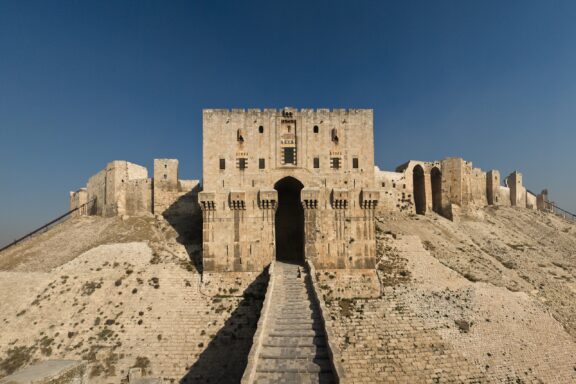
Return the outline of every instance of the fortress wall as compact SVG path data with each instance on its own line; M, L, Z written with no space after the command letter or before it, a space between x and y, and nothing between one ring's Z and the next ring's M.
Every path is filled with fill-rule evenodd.
M122 191L122 196L120 196L119 201L123 203L123 214L131 216L138 216L152 213L152 179L145 179L129 180L126 182Z
M513 171L506 179L506 186L510 188L510 194L511 206L526 207L526 189L523 185L523 178L521 172Z
M537 196L532 193L527 191L526 194L526 207L530 209L537 209Z
M86 188L82 188L77 191L73 192L73 191L70 192L69 209L71 211L78 208L82 206L88 202L88 194ZM87 208L89 207L85 207L81 210L77 211L73 213L73 216L87 215L88 213Z
M377 210L379 213L396 211L405 212L414 212L414 202L412 193L412 189L408 189L408 184L405 173L381 171L382 170L377 169L375 174L377 187L380 191L380 199Z
M105 207L106 201L106 169L103 169L88 179L87 186L88 201L95 200L90 213L92 215L104 216Z
M504 206L511 206L510 189L510 188L503 186L499 186L498 189L498 196L499 204L497 205Z
M208 271L259 271L275 257L275 206L279 202L274 185L286 177L291 177L300 182L311 195L304 204L306 253L318 268L334 267L345 268L374 264L375 252L372 218L360 206L361 191L374 188L373 110L319 110L286 108L280 111L267 109L231 110L207 109L203 111L203 191L199 198L203 207L204 242L203 247L204 268ZM294 162L287 161L289 150L293 153ZM335 199L343 204L335 209ZM260 195L268 195L263 201Z
M464 203L463 188L463 159L459 158L448 158L441 161L442 177L443 191L444 189L447 200L445 209L450 209L449 204L455 204L461 207Z
M497 170L489 170L486 175L486 187L487 203L490 205L500 205L501 201L498 192L498 190L501 184L500 177L500 172Z
M544 209L546 197L542 194L538 195L528 193L523 184L523 178L521 173L515 171L505 178L505 186L501 186L501 179L499 170L493 170L486 172L474 167L473 163L460 158L447 158L439 162L428 162L411 160L396 168L396 172L387 172L376 169L375 178L376 184L381 192L381 200L378 212L405 211L412 213L418 211L418 204L422 207L418 213L426 213L434 210L446 217L450 218L461 213L466 214L488 205L515 206L534 209ZM441 171L441 185L440 192L434 184L434 174ZM419 182L420 186L415 184L420 167L424 176L424 180ZM397 185L402 185L402 190L398 189ZM403 203L403 199L410 200Z
M147 178L147 168L125 161L116 160L107 164L106 168L90 178L87 184L88 200L95 200L94 207L91 213L92 214L108 217L126 213L126 203L125 199L126 193L126 189L125 184L132 180L142 180Z
M186 215L199 214L199 207L197 199L197 195L200 187L198 180L179 180L177 190L170 190L156 189L156 185L154 188L154 214L161 215Z
M538 210L546 211L550 211L551 209L548 198L548 192L545 188L541 193L537 195L537 206Z
M487 205L487 199L486 188L487 182L486 177L486 173L479 168L474 168L472 162L464 161L464 166L463 168L464 172L463 176L465 189L463 196L465 205L472 207L483 207Z
M396 168L396 172L400 172L404 174L404 178L406 187L404 192L404 184L402 187L405 199L410 199L411 209L410 207L406 207L410 213L416 213L416 200L419 196L417 191L418 187L413 183L416 181L415 174L415 170L421 168L423 171L423 192L422 190L423 206L424 212L431 212L433 207L433 198L431 176L432 169L436 168L441 169L441 165L440 162L430 162L411 160L410 161Z
M196 180L178 180L178 160L172 159L155 159L154 179L148 178L148 172L145 167L125 161L111 161L104 169L88 179L86 191L86 201L95 201L89 214L103 216L127 215L132 216L146 215L154 213L163 214L168 211L172 214L197 214L199 210L196 197L200 182ZM71 204L76 204L77 196L70 194Z

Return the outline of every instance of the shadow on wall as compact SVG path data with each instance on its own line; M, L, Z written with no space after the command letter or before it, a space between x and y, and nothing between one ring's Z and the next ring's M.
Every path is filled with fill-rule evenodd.
M171 205L162 214L164 218L177 233L177 241L184 246L191 261L199 273L203 272L201 251L202 243L202 217L200 208L198 202L198 188L195 189L181 196Z
M201 383L239 383L241 379L247 364L247 358L251 348L269 279L268 266L247 288L243 294L243 298L223 326L212 339L207 347L192 366L184 377L180 380L180 384ZM217 311L221 308L226 310L221 297L213 297L213 304Z

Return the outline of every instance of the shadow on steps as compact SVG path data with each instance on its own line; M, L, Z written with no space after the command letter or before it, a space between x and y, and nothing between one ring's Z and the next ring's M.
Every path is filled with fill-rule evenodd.
M186 374L180 381L181 384L202 383L239 383L246 367L248 355L251 349L269 279L268 269L265 269L248 287L244 292L243 298L225 323Z

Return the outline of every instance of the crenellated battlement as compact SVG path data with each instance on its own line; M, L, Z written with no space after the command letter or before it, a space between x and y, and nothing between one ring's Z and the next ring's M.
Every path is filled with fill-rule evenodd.
M319 108L315 109L307 108L301 108L301 109L289 107L286 107L281 109L271 108L266 108L262 109L258 108L252 108L212 109L204 109L203 111L204 115L236 115L240 114L249 115L281 115L284 113L291 113L294 115L325 115L329 114L336 115L351 115L366 114L373 115L373 109L338 108L334 108L330 109L326 108Z

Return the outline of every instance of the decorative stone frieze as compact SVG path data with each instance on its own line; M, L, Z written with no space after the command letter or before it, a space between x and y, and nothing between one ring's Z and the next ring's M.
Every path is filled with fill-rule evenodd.
M346 189L333 189L332 194L331 203L333 208L336 209L347 209L349 204L349 191Z
M215 203L216 194L213 192L201 192L198 194L198 198L202 211L212 211L216 210L216 201Z
M361 191L360 196L360 202L361 208L366 209L375 209L377 206L380 197L380 193L379 190L370 189L366 189Z
M319 188L303 188L301 192L301 201L303 209L317 209L319 200L320 192Z
M231 210L245 210L246 208L246 192L244 191L231 191L229 195L229 205Z

